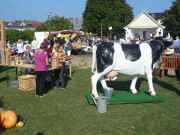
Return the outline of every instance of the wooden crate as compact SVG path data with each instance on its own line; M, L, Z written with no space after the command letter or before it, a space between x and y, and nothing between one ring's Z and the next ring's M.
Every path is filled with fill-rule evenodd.
M26 63L25 60L20 60L20 65L22 66Z
M5 50L1 50L1 57L2 65L6 65L6 54Z
M11 63L11 49L10 48L6 48L5 50L6 56L6 60L5 58L6 62L6 66L7 64L9 66Z
M5 50L6 48L6 37L5 26L5 22L2 20L0 20L1 32L1 50Z
M58 58L54 57L52 59L52 68L57 68L59 65Z
M26 91L36 89L36 80L35 75L23 75L18 77L19 85L19 89Z
M34 69L35 67L35 65L31 64L26 64L25 62L25 64L21 66L21 67Z
M15 66L16 64L16 62L15 61L11 61L11 66Z
M19 57L15 57L15 63L16 65L20 65L20 62L21 58Z

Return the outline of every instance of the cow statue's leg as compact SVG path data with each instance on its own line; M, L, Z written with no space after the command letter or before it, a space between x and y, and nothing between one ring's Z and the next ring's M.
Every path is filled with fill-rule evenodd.
M105 78L105 76L102 76L100 79L100 81L102 85L103 89L107 89L107 84Z
M100 79L100 81L104 90L108 88L111 88L109 87L108 87L105 79L105 76L102 76Z
M150 69L146 69L145 71L147 76L149 88L149 93L150 91L151 96L156 97L158 96L154 89L152 79L152 70Z
M91 77L92 87L92 94L95 98L96 99L99 97L97 92L97 88L95 87L97 87L97 83L100 78L102 75L101 75L97 73L96 73Z
M137 95L139 94L135 87L136 85L136 81L137 83L138 76L134 76L130 86L130 91L131 89L132 94Z

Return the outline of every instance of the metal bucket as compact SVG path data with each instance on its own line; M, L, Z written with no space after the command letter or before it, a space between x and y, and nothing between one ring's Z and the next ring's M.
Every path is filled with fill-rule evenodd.
M92 97L97 108L97 110L99 113L103 113L107 112L107 98L103 96L100 96L96 101L93 96Z
M103 113L107 112L107 98L103 96L101 97L97 100L97 110L99 113Z
M108 98L106 99L111 99L113 95L113 90L115 89L111 88L108 87L107 89L104 89L104 95Z

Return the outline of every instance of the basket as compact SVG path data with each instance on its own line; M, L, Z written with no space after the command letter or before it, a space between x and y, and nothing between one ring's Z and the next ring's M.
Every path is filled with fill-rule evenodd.
M36 89L36 84L35 75L23 75L18 77L19 85L19 89L26 91L27 91L31 90Z
M161 77L161 70L157 69L154 69L152 73L152 76L155 77Z

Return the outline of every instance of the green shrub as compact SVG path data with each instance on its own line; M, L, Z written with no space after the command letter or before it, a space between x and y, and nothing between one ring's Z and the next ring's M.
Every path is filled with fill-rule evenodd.
M34 32L34 31L27 30L23 31L13 30L6 30L6 41L11 41L9 42L14 43L19 39L21 39L25 41L27 40L32 41L33 40Z

